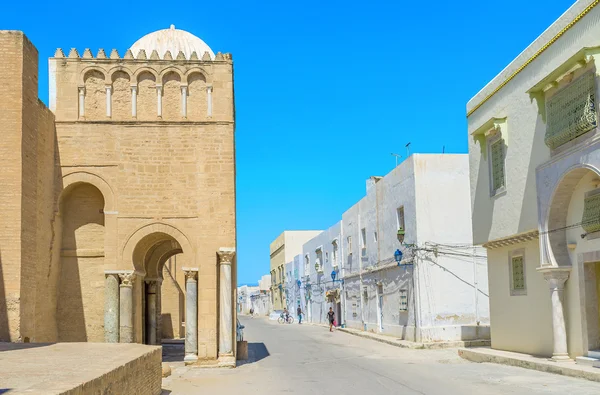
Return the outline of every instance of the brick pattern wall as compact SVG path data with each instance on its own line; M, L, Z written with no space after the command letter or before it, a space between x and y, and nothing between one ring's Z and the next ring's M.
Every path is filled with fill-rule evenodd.
M0 97L4 98L0 111L0 127L3 136L0 142L0 155L3 159L3 170L0 174L0 202L0 215L2 219L0 228L0 341L16 341L20 336L20 316L21 254L21 167L22 101L23 35L17 32L11 32L1 31L0 36Z
M49 275L49 254L42 251L41 244L50 245L48 236L51 232L51 221L46 221L52 214L54 173L53 160L54 151L53 126L54 120L52 115L37 99L38 79L38 52L21 32L0 31L0 94L4 99L0 111L0 126L3 130L3 138L0 144L0 155L3 159L3 171L0 177L0 183L3 187L0 193L0 214L3 219L0 231L0 340L16 341L27 338L34 341L36 330L53 332L54 320L40 320L49 310L38 305L39 294L53 291L53 284L43 277Z
M55 114L50 113L37 99L37 51L21 32L4 32L0 33L0 96L5 100L0 109L0 127L3 133L0 155L3 159L3 170L0 174L0 213L3 219L0 230L0 340L63 341L85 340L103 341L104 271L114 269L131 270L138 267L133 256L122 256L133 233L152 223L167 223L183 235L187 243L177 261L199 268L198 336L200 359L217 357L217 297L218 273L217 250L222 247L235 247L235 185L233 75L231 58L221 56L217 61L148 61L77 59L51 59L52 81L56 81ZM177 288L184 290L183 274L178 266L163 294L164 312L179 316L172 329L179 328L184 309ZM134 285L136 340L140 342L143 319L142 277ZM189 84L188 119L181 117L181 83ZM138 84L138 120L131 117L131 81ZM78 86L85 85L85 119L79 119ZM163 84L163 118L157 117L156 84ZM112 83L112 118L106 118L106 82ZM213 117L207 118L206 87L209 83L213 88ZM84 182L63 195L63 183L79 176ZM149 242L139 256L152 256L150 250L156 246ZM99 212L108 201L113 211L104 215ZM137 73L142 68L150 68L152 73ZM177 73L163 75L169 66ZM91 65L99 69L83 74ZM113 72L117 64L124 66L121 71ZM234 261L233 283L237 272ZM141 261L141 271L148 262Z

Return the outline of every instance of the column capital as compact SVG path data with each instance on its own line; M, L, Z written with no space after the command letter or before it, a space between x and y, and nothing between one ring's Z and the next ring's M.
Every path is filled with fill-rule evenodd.
M544 278L548 283L551 290L563 290L565 282L569 277L572 267L547 266L549 267L543 267L537 268L537 271L543 274Z
M231 265L234 257L235 255L235 249L233 248L222 248L217 252L219 259L219 263L222 265Z
M209 91L212 91L213 87L212 85L206 85L206 89Z
M185 275L186 281L195 281L197 280L198 270L199 272L198 268L193 268L185 267L181 269L183 270Z
M118 274L121 281L120 287L132 287L135 280L135 276L136 276L135 272L120 272Z

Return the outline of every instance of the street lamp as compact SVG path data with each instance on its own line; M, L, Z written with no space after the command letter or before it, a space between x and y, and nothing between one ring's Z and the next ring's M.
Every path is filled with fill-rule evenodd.
M337 274L335 270L331 272L331 277L333 282L335 282L336 274Z
M403 256L403 254L398 248L394 253L394 258L398 265L399 267Z

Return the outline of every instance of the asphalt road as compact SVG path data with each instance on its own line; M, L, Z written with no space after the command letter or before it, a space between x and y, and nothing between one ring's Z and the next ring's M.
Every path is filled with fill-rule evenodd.
M600 395L600 383L496 364L479 364L466 361L458 357L456 350L413 350L394 347L341 332L329 333L327 328L317 326L278 324L262 318L252 319L240 316L240 320L246 326L244 339L249 342L250 360L235 369L195 369L180 367L173 369L173 375L162 382L166 393L179 394L270 394L291 393L317 395L328 394L368 395L373 394L441 394L445 395L484 394L498 395L517 394L561 394Z

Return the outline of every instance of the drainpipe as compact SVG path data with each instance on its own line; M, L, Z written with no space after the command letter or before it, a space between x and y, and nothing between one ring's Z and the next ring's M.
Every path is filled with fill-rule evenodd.
M340 238L339 243L338 266L340 269L340 280L341 304L342 310L340 320L340 325L344 328L346 325L346 302L344 286L345 282L344 280L345 276L345 268L343 262L344 256L345 258L343 244L344 236L343 219L340 223Z
M367 326L365 322L365 304L363 288L363 276L362 259L362 255L358 253L359 265L359 292L361 304L361 319L363 326L363 330L367 332ZM360 210L359 208L357 217L357 221L359 237L356 241L360 245L361 228L360 217Z
M475 305L475 311L476 323L479 327L480 322L478 304L478 281L477 272L476 251L476 247L473 247L473 261L474 283L474 287L475 293L474 297Z

